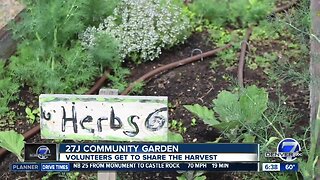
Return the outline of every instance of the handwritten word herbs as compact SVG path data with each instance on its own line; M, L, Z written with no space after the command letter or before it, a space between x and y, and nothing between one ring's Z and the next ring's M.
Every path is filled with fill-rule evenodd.
M40 118L41 132L41 136L47 139L77 139L96 140L100 139L111 140L139 140L166 141L168 128L167 125L168 120L167 97L110 96L66 95L40 95L40 108L41 114Z

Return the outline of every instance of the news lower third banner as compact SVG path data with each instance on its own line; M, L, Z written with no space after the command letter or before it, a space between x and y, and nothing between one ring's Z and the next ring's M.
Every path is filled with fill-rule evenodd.
M210 144L206 143L204 144L59 144L59 155L58 160L65 162L85 161L96 162L137 162L135 161L144 162L259 162L259 144Z
M117 144L111 143L89 144L68 144L26 144L25 163L16 163L12 164L10 169L17 172L40 171L54 171L58 172L81 171L122 171L175 171L179 170L184 171L192 170L215 171L259 171L259 144L224 144L220 143L214 144L205 143L201 144L197 143L189 144L155 144L151 143L137 144Z

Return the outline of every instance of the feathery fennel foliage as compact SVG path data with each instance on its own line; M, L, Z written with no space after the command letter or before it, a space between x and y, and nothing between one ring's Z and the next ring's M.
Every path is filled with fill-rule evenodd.
M4 61L0 59L0 117L9 110L8 107L8 103L11 101L16 99L19 85L9 76L8 75L4 66L5 65Z
M18 47L16 56L11 57L11 64L9 65L12 75L16 76L22 83L31 87L35 93L83 93L86 89L81 86L89 87L96 76L100 73L102 68L113 68L118 65L112 65L114 59L118 58L117 43L111 39L106 43L110 49L109 53L104 54L103 59L97 57L97 52L103 51L106 46L99 46L95 47L90 52L82 48L78 39L78 35L88 26L93 25L102 18L106 18L116 5L118 1L106 0L95 0L90 2L83 0L59 1L61 0L43 1L31 1L26 1L27 7L22 16L22 21L12 26L14 37L21 41ZM106 11L102 10L106 7Z

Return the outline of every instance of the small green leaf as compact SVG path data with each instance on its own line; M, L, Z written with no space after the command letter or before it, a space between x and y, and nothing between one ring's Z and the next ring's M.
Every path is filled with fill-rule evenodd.
M26 114L28 115L32 114L32 110L28 107L25 109Z
M270 144L274 141L280 138L276 137L270 137L268 141L263 147L264 148L268 147L269 143Z
M241 123L238 121L232 121L228 122L222 122L219 124L212 126L220 130L227 131L235 128Z
M0 145L3 149L4 148L13 153L18 157L20 161L23 161L23 159L21 155L22 150L24 147L24 143L25 143L23 135L17 133L17 132L10 130L12 131L4 131L0 132Z
M196 119L194 118L192 118L191 123L192 126L196 126Z
M177 180L187 180L185 176L183 175L177 177L176 176Z
M195 180L206 180L206 176L198 176L193 179Z
M225 91L221 91L223 92L219 93L217 99L213 100L214 105L214 111L219 114L220 119L224 122L237 121L241 120L241 109L239 101L238 102L239 96L236 94L232 94L231 92Z
M241 95L240 100L240 104L244 119L246 122L250 123L254 123L261 119L261 117L263 113L267 108L268 98L268 93L263 89L259 89L254 85L246 88L244 92Z
M256 136L254 136L250 134L246 134L248 133L244 134L244 138L243 143L254 143Z
M193 105L184 105L184 107L192 113L196 115L201 119L205 122L203 123L213 126L219 124L220 122L216 120L216 118L214 116L214 111L207 108L207 107L199 105L200 104L195 104Z
M38 114L40 111L38 107L36 110L35 108L32 112L32 114Z
M172 120L170 124L172 128L175 128L178 122L176 120Z
M169 131L168 134L168 142L183 142L183 138L181 134L177 133L176 133Z
M30 114L29 117L30 119L34 120L35 119L35 115L34 114Z

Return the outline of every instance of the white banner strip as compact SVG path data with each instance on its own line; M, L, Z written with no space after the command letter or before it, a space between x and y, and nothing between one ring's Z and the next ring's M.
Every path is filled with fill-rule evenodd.
M68 161L72 162L77 161L107 161L130 162L135 161L156 162L154 161L161 162L166 162L170 161L177 162L181 161L188 162L219 162L247 162L258 161L258 157L257 154L251 153L59 153L59 161Z

